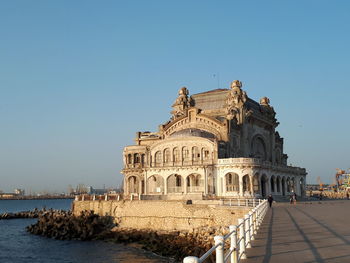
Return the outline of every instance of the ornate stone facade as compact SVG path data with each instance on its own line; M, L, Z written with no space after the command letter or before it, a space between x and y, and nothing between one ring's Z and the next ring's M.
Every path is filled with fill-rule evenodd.
M283 139L275 129L279 124L275 118L276 114L267 97L263 97L259 103L249 98L242 88L242 83L236 80L231 83L230 89L218 89L189 96L188 89L184 87L180 89L178 98L174 101L171 120L159 127L159 132L138 132L135 140L136 145L125 147L123 154L124 158L124 191L126 195L134 194L142 195L144 199L196 199L216 197L264 197L269 194L284 196L294 192L298 195L304 195L306 179L306 170L302 168L287 166L287 156L283 151Z

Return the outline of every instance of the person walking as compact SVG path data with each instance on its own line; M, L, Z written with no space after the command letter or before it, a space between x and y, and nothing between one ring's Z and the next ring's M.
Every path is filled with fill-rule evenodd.
M271 208L272 206L273 198L271 194L267 197L269 198L267 199L269 203L269 207Z
M294 191L293 196L293 204L296 205L297 197L296 193Z

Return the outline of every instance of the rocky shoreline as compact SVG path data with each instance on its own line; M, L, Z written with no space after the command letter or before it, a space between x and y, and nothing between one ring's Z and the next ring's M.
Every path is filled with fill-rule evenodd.
M128 244L139 244L138 247L155 253L159 255L175 259L178 262L188 255L197 256L201 256L215 244L213 239L215 235L228 233L227 229L220 227L205 227L188 231L174 231L170 232L162 231L127 229L120 228L113 223L113 218L109 216L100 216L93 213L93 211L85 211L79 216L73 216L71 212L59 211L48 211L39 215L37 223L27 227L27 231L34 234L61 240L100 240L117 243ZM214 262L213 256L205 262Z
M11 212L7 213L4 213L0 214L0 220L12 219L29 218L37 218L45 213L46 213L51 210L47 210L43 209L41 210L35 209L31 211L24 211L12 213Z

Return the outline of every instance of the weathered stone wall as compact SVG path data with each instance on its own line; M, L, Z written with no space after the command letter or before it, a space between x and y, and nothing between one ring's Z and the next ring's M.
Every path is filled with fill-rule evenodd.
M188 205L182 201L161 201L153 200L148 201L144 200L140 201L99 201L74 201L73 208L73 214L78 215L85 210L91 210L100 215L110 215L114 217L115 221L120 227L125 228L163 230L171 231L172 230L189 230L200 227L223 226L228 226L231 224L237 224L238 218L242 218L249 212L249 208L245 207L233 207L202 204L196 204Z

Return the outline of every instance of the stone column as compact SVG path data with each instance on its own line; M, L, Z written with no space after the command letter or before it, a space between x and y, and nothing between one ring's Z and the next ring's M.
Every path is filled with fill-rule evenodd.
M298 176L294 176L295 186L294 186L296 194L299 196L301 195L300 182L300 177Z
M218 191L218 195L222 195L226 194L226 182L225 177L224 179L221 175L221 172L220 172L217 180L218 188L217 187Z
M259 192L257 192L261 195L259 196L262 196L262 190L261 179L261 175L259 175L258 178Z
M252 197L254 197L253 180L254 172L252 172L250 176L249 174L250 184L250 192Z
M267 175L266 190L266 195L269 196L267 195L271 194L271 184L270 179L271 181L271 176L269 176Z
M239 196L243 196L242 197L244 196L243 189L243 176L241 175L239 175Z
M207 169L209 168L205 168L203 169L204 173L204 178L205 176L204 181L204 194L207 195L208 195L208 174L206 173L208 173Z
M184 194L187 194L187 178L184 179L181 175L181 179L183 183L182 182L182 186ZM191 178L189 178L190 184L191 187L192 185Z
M128 191L129 188L127 183L126 176L124 176L124 181L123 179L124 183L123 181L124 185L123 184L125 194L128 195L129 193L129 189Z
M139 185L138 189L139 187L138 194L142 194L142 180L138 178L138 183Z
M280 178L279 183L279 188L280 190L279 195L283 195L282 182L281 176Z
M144 175L144 183L145 181L144 186L144 194L148 194L148 190L147 177L147 172L145 172Z
M163 177L164 185L164 195L167 195L167 178L164 179Z

